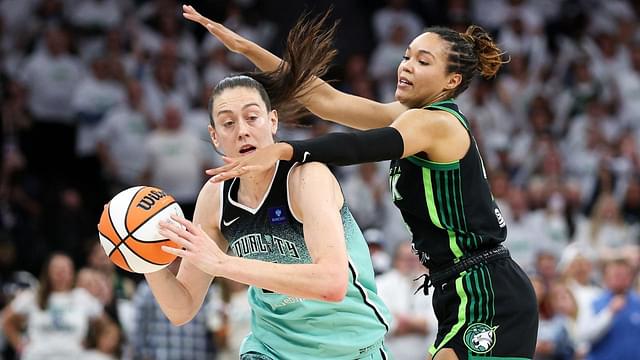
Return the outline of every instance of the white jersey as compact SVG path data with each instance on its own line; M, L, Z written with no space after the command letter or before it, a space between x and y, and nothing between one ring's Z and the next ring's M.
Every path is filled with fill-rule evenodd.
M100 302L84 289L76 288L69 292L59 293L51 293L47 308L43 310L38 305L35 291L26 291L17 296L11 305L15 312L27 318L27 333L28 341L21 360L41 360L70 359L75 358L83 352L83 347L82 343L86 337L90 319L101 315L103 308Z

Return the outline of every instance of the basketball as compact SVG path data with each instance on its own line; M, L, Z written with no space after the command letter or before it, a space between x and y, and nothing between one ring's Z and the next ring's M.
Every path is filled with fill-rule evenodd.
M169 219L172 213L183 217L183 213L179 205L172 196L157 188L148 186L135 186L122 191L113 197L102 212L98 226L99 237L102 247L113 263L127 271L137 273L148 273L160 270L167 266L174 260L176 256L162 251L161 246L167 246L178 247L174 242L165 238L158 233L158 221Z

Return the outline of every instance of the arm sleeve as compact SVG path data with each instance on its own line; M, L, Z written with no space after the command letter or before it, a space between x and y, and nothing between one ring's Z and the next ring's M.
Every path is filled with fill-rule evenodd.
M346 133L332 133L315 138L301 141L285 141L293 147L293 161L304 163L315 161L327 164L340 165L348 165L396 159L400 159L404 151L404 141L398 130L392 127L385 127L376 129Z

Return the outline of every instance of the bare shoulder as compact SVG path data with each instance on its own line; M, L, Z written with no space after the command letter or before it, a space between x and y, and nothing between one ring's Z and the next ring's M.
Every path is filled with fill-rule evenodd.
M220 206L220 190L224 183L212 183L207 181L203 186L198 196L194 216L194 221L201 224L206 227L213 226L218 229L217 218L219 218Z
M466 131L456 118L451 113L441 110L411 109L403 113L393 124L396 125L407 126L421 132L427 132L436 138L440 138L449 136L461 130Z
M325 164L313 162L296 165L290 175L288 180L289 190L289 195L292 201L291 203L296 213L300 214L299 210L303 209L306 204L317 204L322 200L331 199L330 203L334 203L337 207L341 206L343 200L341 191L338 182L333 174Z
M317 186L321 184L337 184L337 181L329 169L325 164L317 162L309 162L311 163L298 164L292 169L289 178L289 186L292 190L297 189L305 188L309 186Z

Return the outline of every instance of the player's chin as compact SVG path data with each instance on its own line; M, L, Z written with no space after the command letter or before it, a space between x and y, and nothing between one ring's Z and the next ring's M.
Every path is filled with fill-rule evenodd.
M408 103L409 103L409 94L405 91L401 89L397 88L394 95L396 100L402 104L405 105Z

